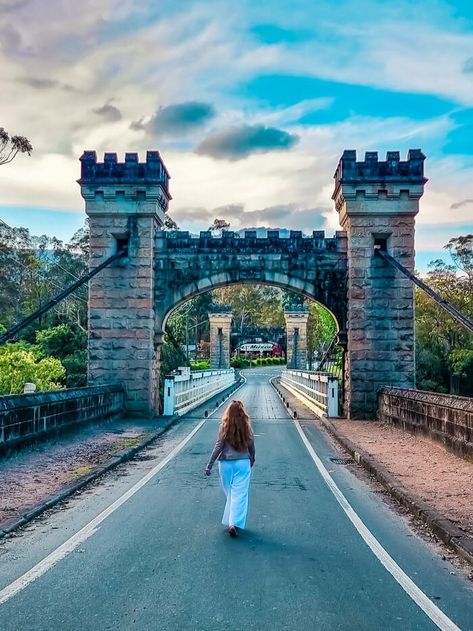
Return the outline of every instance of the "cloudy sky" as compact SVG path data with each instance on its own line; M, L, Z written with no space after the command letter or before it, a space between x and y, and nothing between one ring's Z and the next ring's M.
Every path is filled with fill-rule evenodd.
M0 0L0 72L2 95L0 124L13 134L27 135L34 147L33 157L22 156L0 169L0 217L12 225L25 225L34 231L67 238L83 223L83 204L78 188L79 158L84 149L119 152L159 149L171 174L172 215L181 228L196 231L207 228L215 217L228 219L234 229L261 225L305 230L324 229L331 235L339 223L331 199L334 171L343 149L372 150L400 150L405 156L409 148L421 148L427 156L426 170L429 181L418 220L417 243L419 269L438 254L448 239L473 230L473 3L469 0L339 0L335 3L312 0L93 0Z

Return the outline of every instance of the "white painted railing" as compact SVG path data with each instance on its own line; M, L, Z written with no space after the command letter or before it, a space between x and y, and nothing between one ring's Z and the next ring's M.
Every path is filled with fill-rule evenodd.
M188 367L178 368L175 375L166 376L165 380L164 391L164 416L171 416L175 414L181 415L191 410L220 392L233 385L237 379L234 368L218 370L192 371Z
M302 395L300 398L308 400L306 402L310 407L314 406L314 411L329 417L337 417L339 414L338 383L338 379L329 374L311 371L292 370L288 370L283 372L280 379L281 383L290 391L297 396Z

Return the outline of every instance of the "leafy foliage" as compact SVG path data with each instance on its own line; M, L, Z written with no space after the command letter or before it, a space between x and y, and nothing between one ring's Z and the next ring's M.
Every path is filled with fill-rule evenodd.
M65 384L68 388L85 386L87 379L87 354L86 350L87 338L86 332L77 327L73 328L70 324L62 324L57 326L42 330L36 333L36 337L37 347L42 355L55 357L60 360L66 371L66 375Z
M6 344L0 348L0 394L15 394L23 392L24 384L28 382L34 383L38 391L55 390L61 388L61 381L65 376L66 371L58 359L51 357L40 358L34 347L29 348L20 344Z
M76 233L68 244L46 236L34 237L25 228L11 228L0 221L0 312L2 320L0 328L3 332L26 317L87 271L88 265L88 254L89 234L87 225ZM44 389L43 384L48 383L51 388L82 386L86 384L86 360L87 290L84 288L41 317L22 331L22 338L29 342L28 355L15 355L19 363L14 382L14 389L23 388L23 383L29 380L35 382L38 389ZM53 372L49 381L38 368L32 365L48 357L57 358L61 371L57 372L58 363L51 364ZM11 353L25 349L24 342L8 345ZM2 384L6 391L10 391L10 382ZM42 363L40 368L44 368L48 363ZM32 363L31 352L36 359Z
M274 287L263 285L243 284L245 285L236 285L213 291L215 304L230 305L233 313L235 329L242 333L246 326L283 327L284 323L283 296L282 291Z
M221 236L222 233L230 227L230 223L223 219L220 219L216 218L213 223L209 228L208 230L212 235L217 236Z
M473 354L473 336L429 297L417 289L416 294L416 358L417 386L421 389L473 396L473 374L471 358ZM473 320L473 234L450 240L445 247L451 252L453 265L449 265L440 260L432 261L425 281L444 298L450 302L466 316Z
M36 343L42 354L46 356L50 355L62 359L74 353L79 349L85 348L87 340L86 333L81 329L72 327L68 324L62 324L36 332Z
M0 127L0 165L9 163L15 158L18 153L27 153L30 157L33 148L29 140L23 136L15 135L10 137L9 133L2 127Z
M171 215L166 214L163 229L166 231L174 231L179 230L178 224L169 216Z
M78 349L64 357L61 361L66 371L65 384L67 388L72 388L83 387L87 385L87 349Z
M335 319L327 309L320 304L315 302L310 302L308 306L309 308L309 318L307 328L307 339L309 359L313 357L315 352L319 356L324 353L335 336L337 332L337 327Z
M191 362L191 369L194 370L199 371L206 370L210 368L210 361L208 360L201 360L197 361Z

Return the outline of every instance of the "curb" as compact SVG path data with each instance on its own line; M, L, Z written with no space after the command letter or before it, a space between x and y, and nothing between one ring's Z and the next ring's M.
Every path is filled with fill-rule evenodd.
M12 523L5 525L0 524L0 540L6 537L21 527L25 525L46 511L52 508L60 502L72 495L114 468L120 464L132 459L138 452L148 446L163 434L173 425L179 420L179 416L173 416L160 428L136 445L125 450L118 456L112 458L89 474L78 481L67 485L58 493L48 498L20 517Z
M316 417L331 436L350 454L357 464L365 469L403 506L417 519L424 523L441 541L452 549L467 562L473 565L473 539L465 535L463 531L447 518L411 493L401 485L393 475L382 465L373 460L366 452L362 450L349 439L339 432L333 423L325 417ZM280 383L276 384L271 380L272 385L281 396L280 388L285 388ZM297 414L296 409L292 411L292 415ZM288 405L288 413L292 410Z

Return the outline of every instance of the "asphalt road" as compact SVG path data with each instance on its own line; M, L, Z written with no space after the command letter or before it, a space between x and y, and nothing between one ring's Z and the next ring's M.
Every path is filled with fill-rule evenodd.
M321 474L300 435L268 381L273 371L267 368L247 372L248 382L236 395L244 401L253 420L256 439L256 461L251 485L248 529L236 539L229 538L220 523L224 503L215 468L211 478L204 478L204 467L214 443L221 409L198 429L203 417L195 414L185 419L136 462L128 463L59 510L44 516L16 537L0 544L0 631L149 630L356 630L473 629L473 592L470 583L411 530L405 519L392 512L350 469L329 460L339 454L312 422L303 425L304 434L333 482L332 489ZM337 500L333 485L346 499L355 515L379 546L378 558L361 534ZM388 571L380 560L392 557L401 571ZM197 428L190 440L172 457L184 439ZM423 611L419 602L429 611L436 623Z

